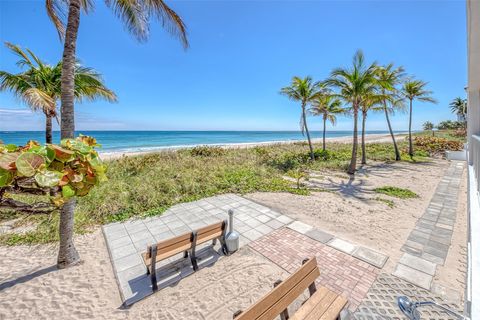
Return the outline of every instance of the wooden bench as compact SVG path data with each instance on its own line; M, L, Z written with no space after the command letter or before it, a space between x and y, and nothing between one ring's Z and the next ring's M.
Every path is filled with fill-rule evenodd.
M198 271L198 267L196 253L196 246L212 240L212 245L216 244L217 238L220 242L222 251L227 256L228 252L225 241L225 235L227 227L227 220L222 221L176 237L162 241L154 245L147 246L147 251L141 255L147 268L147 274L151 274L151 279L152 287L154 291L158 290L156 275L156 263L180 253L184 252L184 258L190 257L194 271Z
M340 313L347 303L346 299L324 287L317 289L315 285L315 281L320 274L315 256L313 258L304 260L303 265L283 282L277 281L274 285L274 289L260 300L245 311L237 311L233 317L236 320L272 320L280 315L280 319L284 320L288 319L293 320L334 320L340 317ZM289 316L288 307L308 288L310 296L296 312L292 317Z

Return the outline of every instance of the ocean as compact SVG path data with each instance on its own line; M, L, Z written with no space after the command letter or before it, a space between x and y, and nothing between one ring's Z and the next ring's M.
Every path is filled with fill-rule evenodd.
M95 137L102 146L99 150L101 152L127 152L148 151L167 148L184 147L199 145L216 145L284 141L295 141L307 139L298 131L80 131L76 133ZM45 135L43 131L0 131L0 140L7 144L23 145L29 140L35 140L41 143L45 143ZM342 137L351 135L351 131L327 131L327 137ZM313 139L322 137L322 131L312 131L311 135ZM60 139L60 133L56 130L53 134L54 143L58 143ZM385 134L389 131L367 131L367 134Z

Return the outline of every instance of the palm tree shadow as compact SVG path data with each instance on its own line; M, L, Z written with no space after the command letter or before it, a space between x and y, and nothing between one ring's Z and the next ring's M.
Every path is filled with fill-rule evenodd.
M348 181L343 180L339 182L334 181L330 176L327 180L327 183L322 183L323 188L329 191L337 192L343 196L348 197L352 197L360 200L365 201L369 200L369 197L365 197L369 194L373 192L365 187L365 181L361 180L356 180L359 182L355 182L355 175L349 175Z
M0 291L13 287L18 284L24 283L41 276L54 271L58 270L56 265L52 265L52 266L47 267L30 273L19 277L15 279L1 283L0 284Z

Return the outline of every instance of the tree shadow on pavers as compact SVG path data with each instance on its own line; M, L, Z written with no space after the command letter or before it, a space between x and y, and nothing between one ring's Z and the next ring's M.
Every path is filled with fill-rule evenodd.
M148 273L129 280L126 288L122 288L123 297L124 301L120 309L126 309L130 307L134 304L147 297L158 292L164 288L177 286L181 280L195 273L211 267L224 255L221 251L222 250L210 245L197 250L196 254L197 258L198 270L195 272L191 263L190 257L186 258L181 258L158 268L157 267L156 274L158 290L153 293L151 282L151 277Z

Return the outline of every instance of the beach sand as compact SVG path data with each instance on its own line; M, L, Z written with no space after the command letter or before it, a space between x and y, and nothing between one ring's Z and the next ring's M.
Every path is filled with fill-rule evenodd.
M56 248L52 246L34 246L0 247L0 255L2 259L0 266L0 319L155 319L181 319L192 320L201 319L230 320L234 312L240 309L245 309L269 291L276 280L285 278L287 273L271 262L248 247L242 248L234 256L219 260L214 266L203 269L184 279L174 286L168 287L145 299L126 310L120 308L122 303L101 230L97 230L93 234L76 237L76 245L82 258L82 264L63 270L58 270L53 266L56 258Z

